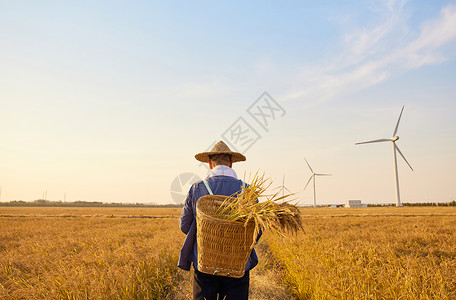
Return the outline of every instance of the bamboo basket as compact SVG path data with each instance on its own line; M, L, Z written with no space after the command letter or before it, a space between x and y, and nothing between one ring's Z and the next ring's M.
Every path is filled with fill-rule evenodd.
M254 222L249 222L245 227L243 222L224 220L215 217L216 211L227 197L218 195L207 195L198 199L196 206L197 234L198 260L198 270L203 273L215 275L239 278L243 276L245 271L245 267L252 250L254 230Z

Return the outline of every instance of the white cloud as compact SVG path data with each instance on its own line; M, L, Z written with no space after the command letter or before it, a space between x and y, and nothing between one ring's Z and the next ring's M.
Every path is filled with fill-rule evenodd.
M407 48L404 51L404 58L408 57L407 68L416 68L426 64L438 62L445 60L445 56L439 52L440 48L456 39L456 6L450 5L443 9L440 14L440 18L426 22L423 26L419 37L409 44Z
M345 33L344 40L345 48L349 51L348 55L352 54L355 57L363 59L371 55L377 54L379 50L382 50L382 45L387 41L394 37L396 32L400 32L402 27L401 23L404 19L404 14L403 9L406 1L389 1L384 4L387 8L382 10L376 9L382 17L383 21L370 27L371 28L362 27L346 34Z
M306 97L320 101L324 101L341 94L348 94L372 86L400 73L427 65L443 62L454 53L445 53L444 48L456 41L456 6L450 5L442 9L438 17L424 22L418 34L406 27L405 22L407 18L404 9L405 1L390 1L384 4L387 9L382 12L383 21L368 28L361 28L345 34L343 40L342 55L330 65L323 67L309 78L305 78L303 83L306 87L289 94L284 98L291 99Z

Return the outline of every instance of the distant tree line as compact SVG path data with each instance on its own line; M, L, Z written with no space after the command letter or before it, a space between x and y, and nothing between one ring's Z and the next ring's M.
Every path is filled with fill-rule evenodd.
M402 203L403 206L440 206L438 207L444 206L442 207L449 206L456 206L456 201L454 200L450 202L445 202L441 203L437 202L433 202L413 203ZM379 207L396 206L396 204L368 204L369 207Z
M158 204L132 203L107 203L92 201L77 201L69 202L57 201L53 201L41 199L39 199L32 201L28 201L16 200L8 202L0 202L0 206L9 206L32 207L151 207L174 208L180 208L183 206L180 204L168 204L162 205Z
M403 203L404 206L456 206L456 201L454 200L450 202L440 203L435 203L431 202L421 203Z
M16 200L8 202L0 202L0 207L10 206L29 207L151 207L174 208L182 208L183 204L162 204L164 205L153 203L148 204L146 203L108 203L92 201L80 201L80 200L71 202L55 201L46 200L42 199L38 199L33 201L28 201ZM412 203L403 203L403 206L448 206L456 206L456 201L454 200L450 202L438 203L434 202ZM390 204L368 204L368 207L380 207L397 206L394 204L388 203Z

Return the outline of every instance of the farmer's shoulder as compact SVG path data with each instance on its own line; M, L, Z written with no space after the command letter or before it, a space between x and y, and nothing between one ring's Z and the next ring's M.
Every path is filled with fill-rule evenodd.
M205 189L205 185L203 180L200 180L192 184L191 189L190 187L190 192L193 193L200 191L204 189Z
M239 189L239 187L244 186L246 186L245 185L242 180L238 179L234 177L226 176L217 176L210 178L213 180L208 181L211 186L215 186L215 187L219 186L223 186L230 189Z

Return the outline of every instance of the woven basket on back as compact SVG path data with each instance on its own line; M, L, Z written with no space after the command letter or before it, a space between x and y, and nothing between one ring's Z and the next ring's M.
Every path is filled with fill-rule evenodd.
M243 222L225 220L214 217L217 209L227 197L218 195L207 195L198 199L196 206L198 260L198 270L203 273L238 278L242 277L245 271L245 267L252 250L251 246L253 242L254 226L253 221L245 227Z

